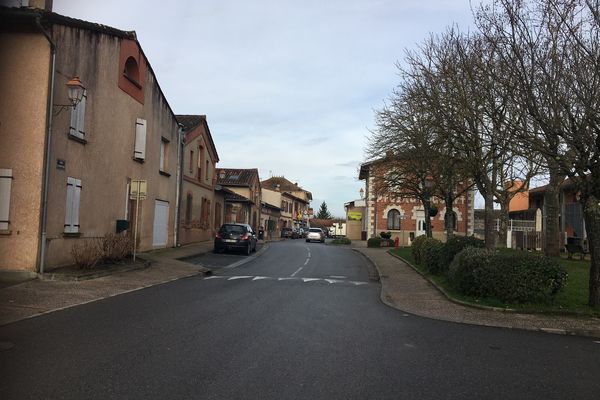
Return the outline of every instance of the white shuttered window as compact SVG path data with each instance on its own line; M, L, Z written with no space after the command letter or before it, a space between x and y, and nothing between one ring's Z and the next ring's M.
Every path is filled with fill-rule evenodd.
M83 139L85 138L85 112L86 106L87 92L85 90L82 98L75 108L72 108L71 114L71 118L69 134L78 138Z
M82 185L80 180L68 176L67 181L67 190L65 216L64 233L79 233L79 219L80 197Z
M12 169L0 169L0 231L8 230L9 226L9 219L10 203L12 180L13 178L12 173Z
M136 121L135 142L134 153L134 158L138 160L145 160L146 137L146 133L147 121L143 119L138 118Z

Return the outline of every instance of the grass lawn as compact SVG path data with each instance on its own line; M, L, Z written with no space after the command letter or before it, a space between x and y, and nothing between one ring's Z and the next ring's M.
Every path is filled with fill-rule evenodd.
M535 312L564 312L600 316L600 307L593 308L587 305L588 297L589 266L590 262L587 260L567 260L565 255L561 258L559 262L568 272L568 276L567 283L557 295L553 304L506 304L496 299L486 298L477 298L470 296L465 296L455 291L449 283L445 276L433 275L428 273L423 267L416 265L410 247L401 247L401 248L390 250L390 252L404 259L413 265L429 279L433 281L440 286L451 296L459 300L474 304L514 309L522 311Z

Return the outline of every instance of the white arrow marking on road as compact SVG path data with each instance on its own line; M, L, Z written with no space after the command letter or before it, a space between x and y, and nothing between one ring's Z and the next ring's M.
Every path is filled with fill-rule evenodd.
M302 278L302 281L305 282L318 281L322 279L318 278Z
M256 280L260 280L269 279L269 277L259 276L254 277L252 280L254 281Z
M333 279L323 279L327 282L331 284L337 283L344 282L344 281Z
M284 278L280 278L276 279L279 281L292 280L297 280L297 278L286 277Z
M227 280L232 280L243 279L254 278L251 276L233 276L235 277L231 277Z
M213 275L211 276L205 277L204 280L215 279L225 278L225 276L219 276Z
M352 281L350 282L357 286L360 285L364 285L368 283L366 282L358 282Z

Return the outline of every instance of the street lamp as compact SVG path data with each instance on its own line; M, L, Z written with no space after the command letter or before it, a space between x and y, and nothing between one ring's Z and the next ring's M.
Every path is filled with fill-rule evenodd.
M363 199L364 197L364 189L361 187L359 191L360 197L360 199Z
M68 91L69 104L53 104L53 107L56 107L58 109L53 114L57 115L65 109L70 107L74 108L80 103L84 96L85 88L81 82L78 76L73 76L66 84Z

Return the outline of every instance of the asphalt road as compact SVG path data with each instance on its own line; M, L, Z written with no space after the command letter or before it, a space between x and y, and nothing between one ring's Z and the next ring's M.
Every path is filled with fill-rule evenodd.
M370 281L364 258L350 249L296 240L270 244L270 249L254 261L234 269L220 269L212 276L188 278L0 327L0 343L15 345L0 351L0 398L8 399L436 399L600 399L600 344L589 338L567 337L540 333L463 325L415 317L385 306L379 301L380 284Z

